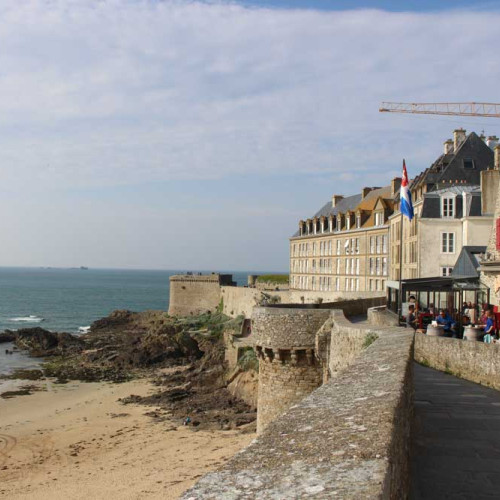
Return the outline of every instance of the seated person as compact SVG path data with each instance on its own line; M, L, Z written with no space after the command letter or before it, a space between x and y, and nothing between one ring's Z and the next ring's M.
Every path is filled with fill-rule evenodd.
M480 318L480 324L485 325L486 325L488 318L488 312L490 311L490 307L488 304L484 304Z
M415 306L414 304L410 304L408 308L408 313L406 319L406 327L410 327L414 329L416 332L416 330L418 326L418 321L415 315Z
M436 319L437 324L443 326L444 331L446 336L451 336L456 337L456 324L446 310L441 309Z
M484 328L485 335L483 340L487 343L491 343L493 339L496 332L495 327L495 318L493 313L490 309L486 313L487 318L485 327Z

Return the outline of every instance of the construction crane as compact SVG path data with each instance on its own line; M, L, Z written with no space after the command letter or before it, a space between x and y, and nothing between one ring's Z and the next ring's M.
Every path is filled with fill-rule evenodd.
M463 103L405 103L383 102L378 111L382 112L408 113L417 114L450 115L455 116L487 117L500 118L500 103L479 103L473 102Z

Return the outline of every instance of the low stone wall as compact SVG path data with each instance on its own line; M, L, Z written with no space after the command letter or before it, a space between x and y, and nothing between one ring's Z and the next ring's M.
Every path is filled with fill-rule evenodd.
M409 486L409 460L410 424L412 417L412 361L413 333L404 328L395 327L382 329L363 329L365 334L372 334L377 337L373 343L360 351L358 356L335 377L271 422L256 440L221 469L204 477L181 497L187 500L202 499L213 500L222 498L241 499L312 498L387 498L396 499L407 498Z
M375 326L398 326L399 322L397 314L396 314L389 310L388 311L385 305L384 306L372 307L368 309L367 314L368 324Z
M450 338L429 336L421 333L415 333L415 360L427 366L450 373L456 376L500 390L500 344L487 344L477 341L469 341Z

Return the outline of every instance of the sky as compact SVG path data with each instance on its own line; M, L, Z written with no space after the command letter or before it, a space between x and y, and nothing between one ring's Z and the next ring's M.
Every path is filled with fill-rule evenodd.
M335 194L353 195L366 186L386 186L400 171L405 157L410 177L421 172L442 152L442 144L460 125L469 131L500 135L499 120L378 113L380 102L498 101L500 2L426 1L281 1L206 2L175 0L1 0L0 5L0 233L0 266L77 266L156 269L288 271L289 240L301 218L310 217Z

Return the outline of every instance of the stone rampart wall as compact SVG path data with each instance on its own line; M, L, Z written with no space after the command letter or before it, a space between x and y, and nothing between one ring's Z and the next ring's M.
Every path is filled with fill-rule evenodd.
M255 288L235 287L222 286L223 310L224 314L233 317L240 315L250 318L254 307L264 298L264 293L268 296L279 298L280 303L285 304L312 304L316 303L321 299L323 303L334 302L341 300L349 302L356 299L373 298L378 300L372 305L380 305L385 303L385 296L378 292L328 292L285 290L263 292ZM362 313L367 313L365 309Z
M398 326L399 324L398 315L389 310L387 310L386 306L379 306L375 307L368 308L367 314L368 324L375 326Z
M173 276L170 279L170 291L169 314L177 316L185 316L201 314L209 311L214 312L219 304L221 299L221 288L218 276L193 276L189 277Z
M449 372L456 376L500 390L500 344L487 344L477 341L469 341L450 338L429 336L421 333L415 333L415 361L442 371Z
M371 328L366 324L357 325L350 322L341 310L335 310L331 312L333 325L330 342L330 348L328 354L328 360L329 378L336 377L339 373L345 369L359 356L363 349L370 341L375 339L376 334L371 333Z
M370 334L377 339L367 347L363 347L347 366L328 382L272 420L256 440L221 469L204 477L182 496L185 500L231 498L235 499L316 498L384 498L399 499L408 497L409 483L409 460L410 424L412 417L412 363L413 333L403 328L394 327L381 329L363 329L363 335ZM338 336L343 335L337 312Z

